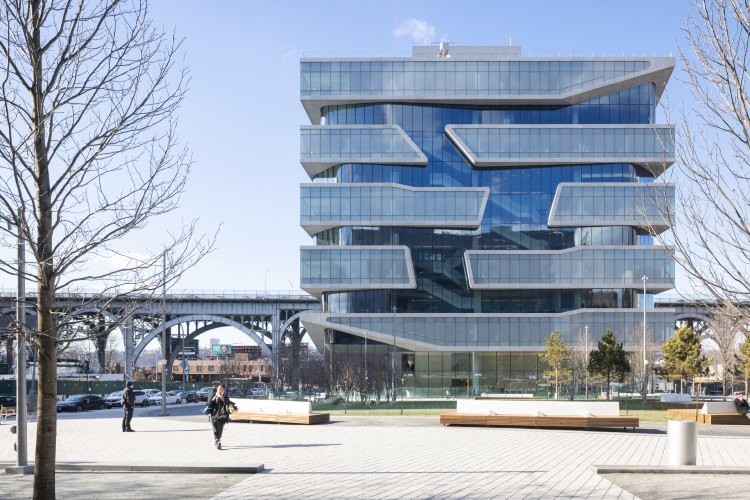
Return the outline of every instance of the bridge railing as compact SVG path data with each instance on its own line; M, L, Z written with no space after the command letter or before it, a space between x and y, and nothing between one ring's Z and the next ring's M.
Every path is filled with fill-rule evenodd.
M210 290L194 289L196 290L171 290L166 293L167 300L207 299L230 300L301 300L318 301L314 297L302 291L294 290ZM69 297L92 298L101 297L111 297L116 294L99 292L92 290L58 292L58 297L62 298ZM0 288L0 297L7 298L16 298L16 291ZM143 297L154 298L160 294L144 294ZM25 297L36 297L36 292L28 292ZM138 298L137 294L130 297Z

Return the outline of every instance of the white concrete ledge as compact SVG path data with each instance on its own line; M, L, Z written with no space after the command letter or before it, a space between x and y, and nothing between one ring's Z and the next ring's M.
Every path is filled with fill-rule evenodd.
M520 401L490 400L484 399L482 400L457 400L456 414L505 415L563 416L620 416L619 403L615 402L569 401Z
M642 474L649 473L680 474L750 474L750 467L744 466L674 466L655 465L653 466L635 465L592 465L591 467L594 472L598 474L631 473L638 473Z
M307 415L312 414L312 404L308 401L292 401L278 400L256 399L231 399L237 406L238 412L245 413L261 413L284 414L292 414Z

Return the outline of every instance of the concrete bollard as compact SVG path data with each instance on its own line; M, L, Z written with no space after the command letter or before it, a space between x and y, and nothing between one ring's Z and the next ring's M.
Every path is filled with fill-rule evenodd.
M691 465L696 465L697 447L697 430L695 421L679 420L668 420L667 439L668 465L672 466Z

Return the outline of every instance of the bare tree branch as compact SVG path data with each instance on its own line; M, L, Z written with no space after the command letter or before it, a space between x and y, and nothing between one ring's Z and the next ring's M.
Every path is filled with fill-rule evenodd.
M27 243L29 267L21 270L16 262L0 260L0 273L21 274L36 282L37 329L24 333L39 348L39 416L35 456L34 498L55 498L56 381L56 352L82 340L102 338L119 327L138 306L154 298L165 282L168 287L212 249L215 237L199 235L194 220L172 228L161 245L150 249L136 243L138 232L158 217L176 212L193 161L188 150L179 143L176 115L187 90L188 74L178 63L182 42L154 26L148 17L148 0L0 0L0 233L0 242L14 244L18 232ZM59 302L58 296L84 290L75 301ZM106 316L100 311L117 302L118 316Z

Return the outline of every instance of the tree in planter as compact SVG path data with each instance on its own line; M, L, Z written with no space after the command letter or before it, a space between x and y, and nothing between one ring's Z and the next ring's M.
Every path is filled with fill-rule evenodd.
M619 382L623 382L626 376L631 370L630 365L623 347L622 343L617 343L615 335L611 330L607 329L601 341L598 342L598 348L590 353L589 372L600 376L606 380L606 396L608 401L610 398L610 384L613 377Z
M559 386L562 378L567 378L571 372L567 365L571 357L572 351L571 346L562 341L560 331L551 333L545 341L545 349L540 357L550 366L550 370L546 370L543 374L552 380L555 387L555 400L559 400Z
M706 357L701 355L701 336L690 327L683 325L675 331L671 338L663 344L661 349L663 354L664 366L664 371L670 379L679 379L681 383L681 392L683 392L683 386L682 382L690 378L703 374L709 365L709 361Z
M187 74L178 64L180 43L156 28L149 22L147 0L92 2L65 0L0 0L0 180L0 245L15 244L16 235L27 245L29 268L20 269L16 261L0 260L0 272L20 276L36 284L35 305L38 321L33 332L24 325L15 325L39 351L39 383L33 499L55 498L57 362L58 333L83 310L105 310L112 301L128 305L128 296L154 297L211 249L212 241L195 240L194 224L169 223L168 241L154 249L134 244L136 233L156 217L176 211L191 164L190 153L177 142L176 116L186 90ZM67 310L57 300L58 293L83 290L99 290ZM106 334L120 325L115 321L94 334ZM119 321L129 317L125 307Z

